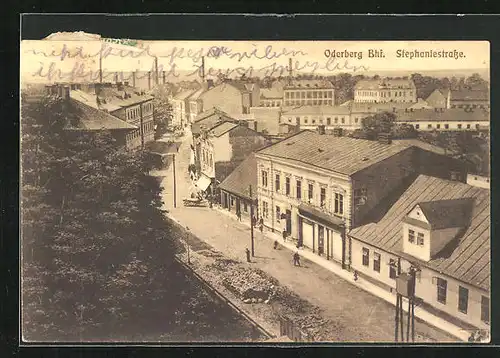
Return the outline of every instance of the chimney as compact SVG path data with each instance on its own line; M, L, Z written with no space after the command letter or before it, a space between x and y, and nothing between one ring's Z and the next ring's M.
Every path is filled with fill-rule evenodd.
M132 74L132 87L134 87L135 89L136 85L136 71L133 71Z
M206 57L202 56L201 61L201 80L203 84L205 81L205 58Z
M163 84L166 84L166 71L162 71L162 74Z
M151 71L149 71L148 74L148 90L151 90Z
M317 133L321 135L325 135L325 125L319 125L317 128Z
M257 131L257 121L254 121L253 123L254 131Z
M289 58L289 67L288 65L289 76L291 79L292 75L292 58Z
M64 86L62 89L62 98L65 100L69 100L70 98L70 87L68 86Z
M387 144L391 144L392 143L392 139L390 134L388 133L380 133L378 136L378 141L381 143Z

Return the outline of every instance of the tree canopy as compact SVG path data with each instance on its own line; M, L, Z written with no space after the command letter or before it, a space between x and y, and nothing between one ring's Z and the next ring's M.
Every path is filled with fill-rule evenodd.
M101 326L115 321L124 322L131 307L140 308L142 300L135 300L147 291L151 282L160 271L166 276L161 279L168 281L167 271L158 269L172 264L174 249L169 237L168 225L161 210L160 187L156 179L148 175L151 163L142 151L133 153L116 147L112 136L108 132L92 133L65 131L64 126L71 117L64 101L53 98L44 98L39 104L23 101L22 112L22 183L21 187L23 298L23 332L25 339L34 340L50 337L77 339L82 338L84 328L93 327L93 332L97 332Z

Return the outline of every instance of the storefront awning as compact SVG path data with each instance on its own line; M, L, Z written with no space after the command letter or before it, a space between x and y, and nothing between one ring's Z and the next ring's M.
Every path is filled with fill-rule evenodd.
M202 174L196 183L196 187L202 191L204 191L208 188L211 183L211 179L203 175Z
M328 226L334 226L339 229L344 227L344 221L341 219L332 215L325 213L318 209L306 204L300 204L298 208L299 214L314 221L321 223Z

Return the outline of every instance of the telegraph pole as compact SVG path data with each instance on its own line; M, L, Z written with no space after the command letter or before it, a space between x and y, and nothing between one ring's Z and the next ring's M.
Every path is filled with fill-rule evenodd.
M250 184L249 189L250 196L251 202L251 207L250 205L251 213L251 252L253 258L254 256L254 224L253 220L254 216L254 206L252 194L252 187Z

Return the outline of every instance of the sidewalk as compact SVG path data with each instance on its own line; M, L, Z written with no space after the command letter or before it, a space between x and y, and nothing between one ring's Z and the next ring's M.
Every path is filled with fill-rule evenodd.
M332 324L343 342L394 342L394 323L395 307L392 299L387 301L350 282L350 273L339 270L330 270L326 265L313 263L317 260L313 257L306 257L305 250L301 250L304 261L301 267L294 267L290 249L296 249L292 241L274 250L272 242L276 239L282 244L282 236L266 232L262 233L258 229L254 231L255 255L248 265L262 270L279 281L281 285L285 286L320 309L322 316ZM241 222L236 220L234 215L220 209L179 207L171 210L168 216L184 227L188 227L193 234L228 258L247 264L244 250L251 247L249 219ZM416 343L434 342L444 342L455 343L461 339L418 318L415 321ZM341 271L342 276L336 272Z
M299 251L302 257L318 265L319 265L352 284L382 299L395 306L395 296L391 293L378 286L367 281L360 277L355 281L352 273L343 269L336 263L328 260L310 251L306 248L301 248ZM449 333L467 343L470 333L459 327L447 321L428 312L420 307L415 306L415 316L428 323L444 331ZM293 252L297 251L296 244L290 240L284 242L281 234L264 229L264 236L271 240L277 240L280 245ZM223 214L236 220L236 215L216 206L214 209ZM403 297L403 309L406 314L408 310L408 300ZM241 221L240 223L250 228L250 222Z

